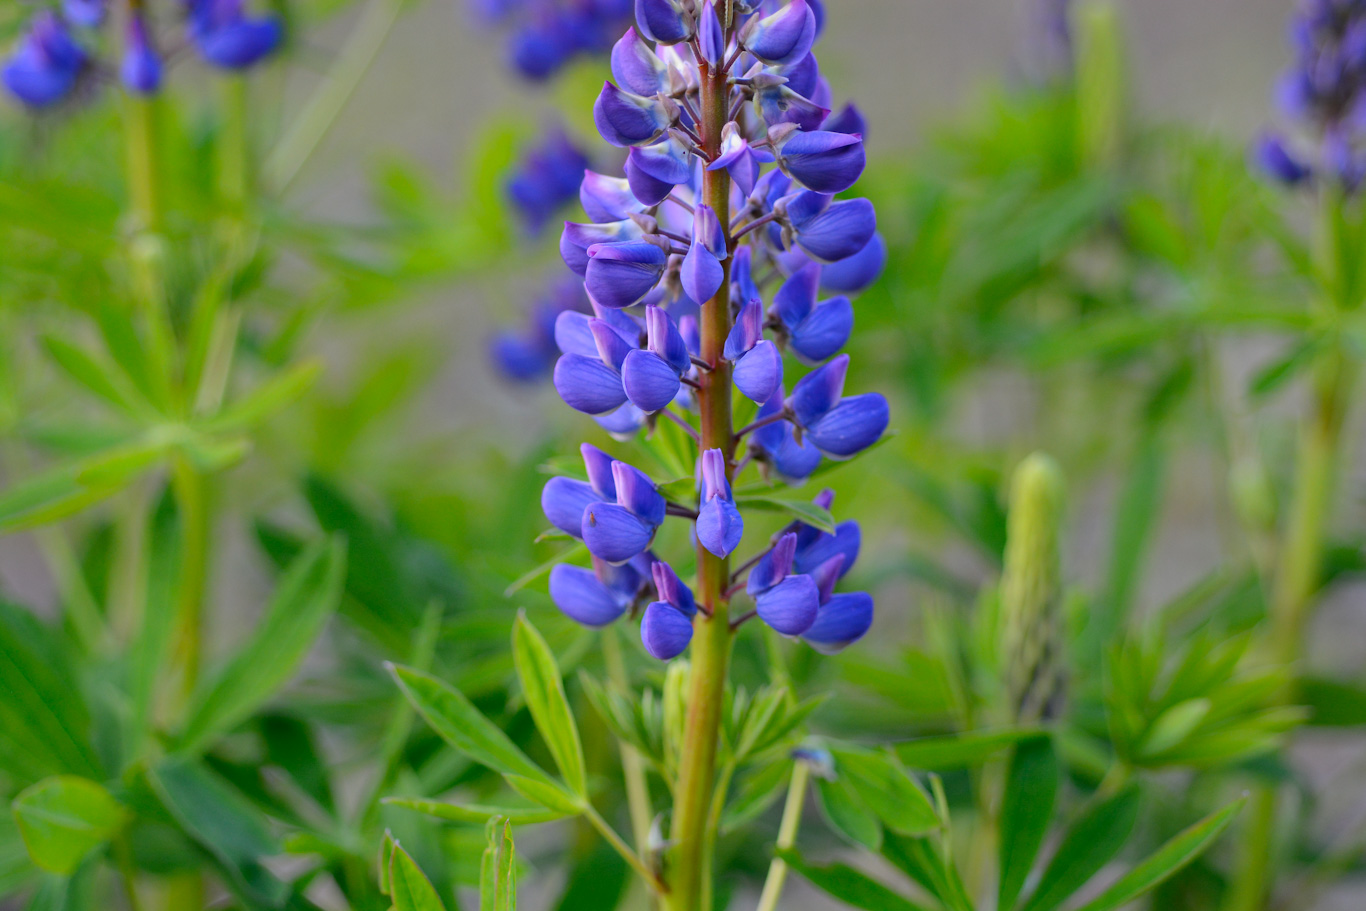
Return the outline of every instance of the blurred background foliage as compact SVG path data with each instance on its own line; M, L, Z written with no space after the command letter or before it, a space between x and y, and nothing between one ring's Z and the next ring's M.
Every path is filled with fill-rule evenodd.
M452 339L516 323L557 267L552 231L532 237L506 199L508 175L538 135L536 115L512 108L479 125L453 174L395 155L369 169L364 216L344 219L292 190L406 3L278 2L292 36L289 53L245 79L192 74L148 108L159 198L151 213L133 195L125 145L142 115L105 88L54 114L5 116L0 133L0 510L9 596L0 606L0 787L16 809L0 826L0 903L13 908L387 908L391 863L375 863L388 829L451 907L477 885L488 836L478 815L432 819L381 797L490 799L501 782L416 723L382 666L397 661L449 680L538 760L546 757L516 685L507 639L517 607L526 607L566 672L605 816L624 814L608 731L574 672L614 675L613 653L551 609L540 567L563 551L536 508L552 452L601 433L549 406L546 387L496 385L490 357L451 372ZM899 908L863 870L810 862L861 844L918 884L914 899L959 910L963 891L1034 911L1060 906L1119 855L1135 862L1202 817L1227 826L1219 811L1251 786L1283 786L1273 873L1288 907L1327 907L1362 867L1359 725L1366 724L1366 680L1343 649L1287 663L1267 636L1268 604L1293 488L1297 431L1325 351L1359 360L1366 330L1360 311L1318 306L1333 285L1312 242L1314 211L1248 172L1244 141L1149 119L1134 99L1123 19L1111 3L1080 4L1072 64L1044 79L1003 81L928 128L914 150L880 143L859 190L876 201L889 254L884 278L857 302L855 382L892 398L895 435L858 465L839 468L836 517L859 515L867 551L858 571L879 604L875 636L834 660L755 636L741 641L736 677L753 692L776 667L803 698L835 691L801 720L802 731L892 750L956 824L925 834L881 818L875 802L830 784L817 791L825 822L806 826L792 866L817 888L791 891L783 907L823 907L820 890ZM518 830L524 907L643 907L623 863L577 822ZM1037 604L1012 594L1009 540L1041 532L1013 527L1010 475L1034 451L1048 451L1064 484L1053 521L1053 571ZM741 805L720 846L722 895L750 896L766 869L787 769L760 763L736 781ZM1316 595L1359 643L1363 531L1360 489L1343 484ZM1226 845L1164 882L1153 908L1232 908L1240 859ZM536 97L580 137L605 63L582 57ZM1013 865L980 855L980 827L1018 825L1019 815L1050 821ZM441 319L444 296L456 285L483 298L494 319ZM1056 676L1058 699L1029 714L1011 680ZM663 672L625 641L625 672L664 692ZM1360 206L1337 232L1345 262L1361 261ZM1010 809L1011 781L1051 781L1034 805ZM683 477L663 432L638 456ZM30 12L16 3L0 11L0 34L15 36ZM1046 643L1005 634L1026 610ZM461 398L460 424L432 417L448 397ZM321 71L299 107L291 78ZM311 35L343 35L324 52ZM1066 854L1091 839L1100 853Z

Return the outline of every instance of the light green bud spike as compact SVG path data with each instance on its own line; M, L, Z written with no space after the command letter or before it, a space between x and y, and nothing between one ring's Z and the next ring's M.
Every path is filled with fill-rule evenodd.
M1065 672L1062 640L1059 530L1062 518L1064 486L1060 470L1051 458L1038 452L1023 460L1012 478L1005 559L1000 595L1001 661L1006 687L1008 713L1014 721L1033 722L1051 716L1061 698Z
M1073 25L1076 36L1075 50L1076 120L1078 151L1082 161L1092 167L1107 167L1115 164L1119 156L1126 113L1127 79L1120 14L1113 0L1088 0L1077 5L1073 13Z

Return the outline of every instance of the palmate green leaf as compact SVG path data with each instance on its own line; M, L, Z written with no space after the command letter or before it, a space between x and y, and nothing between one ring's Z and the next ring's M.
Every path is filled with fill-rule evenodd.
M875 851L881 848L883 837L882 826L876 813L867 806L847 778L842 776L834 779L818 779L815 784L818 802L827 820L835 831L854 843Z
M1122 876L1099 896L1081 907L1077 911L1114 911L1155 888L1198 857L1227 828L1246 802L1247 797L1242 797L1181 832L1166 843L1153 854Z
M519 807L472 805L459 805L433 800L417 798L388 797L383 799L383 803L412 810L446 821L484 824L493 817L504 817L514 824L519 825L541 823L562 819L566 815L543 807Z
M1000 820L998 908L1008 910L1013 907L1023 887L1048 830L1057 793L1060 773L1059 764L1051 742L1042 737L1018 743L1011 759L1004 791Z
M0 495L0 533L7 533L53 522L79 512L111 496L125 486L142 470L160 459L168 447L164 441L148 440L115 446L101 453L47 470L12 485Z
M1024 911L1052 911L1083 887L1096 873L1117 856L1131 835L1138 818L1142 795L1137 786L1128 785L1116 794L1089 807L1069 827L1034 891L1023 907Z
M791 850L779 851L779 856L794 870L815 886L844 904L867 911L927 911L924 906L915 903L858 870L843 863L816 865L806 862L799 853Z
M735 502L738 507L761 511L784 513L789 515L801 522L833 535L836 530L834 519L829 511L809 501L791 500L766 495L750 494L736 496Z
M100 783L77 776L63 775L42 780L21 792L13 801L13 812L30 857L37 866L49 872L65 875L73 873L88 854L114 837L127 821L129 814Z
M338 537L318 541L304 550L285 573L254 635L218 675L211 679L194 697L178 746L186 753L203 749L214 737L242 722L292 676L339 603L345 571L345 545Z
M204 432L215 433L245 429L275 415L302 397L313 385L322 371L321 361L310 359L288 368L224 408L218 415L199 425Z
M445 911L445 907L434 887L408 853L398 844L394 842L389 871L389 885L394 911Z
M515 665L526 701L535 723L571 791L583 798L587 792L585 762L578 729L566 696L559 668L553 653L523 611L518 614L513 633L513 652Z
M901 835L913 836L926 834L941 827L942 822L929 798L903 767L886 754L840 745L831 745L830 750L835 759L837 776L845 781L865 806L889 829Z
M135 388L124 376L98 361L84 350L60 338L48 335L43 337L42 344L49 357L69 376L92 393L125 412L131 414L149 411L147 404Z
M446 742L475 761L505 775L514 775L549 785L555 785L550 777L515 745L504 732L475 708L462 693L432 675L410 668L390 664L389 668L400 688L413 706Z
M25 785L47 776L68 773L90 778L103 778L90 738L91 719L72 671L52 632L24 609L0 600L0 767L16 785Z

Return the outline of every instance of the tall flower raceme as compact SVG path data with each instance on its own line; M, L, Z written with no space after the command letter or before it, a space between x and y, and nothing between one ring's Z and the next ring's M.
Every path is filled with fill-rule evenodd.
M1273 129L1263 133L1254 147L1254 157L1261 170L1286 185L1301 185L1313 180L1326 181L1354 193L1366 175L1366 2L1359 0L1303 0L1292 19L1290 34L1295 57L1292 66L1283 76L1276 95L1281 114L1295 125L1293 136Z
M469 0L469 5L478 20L490 26L504 28L507 33L507 53L509 65L525 78L535 81L547 80L578 56L605 53L621 29L632 20L632 0Z
M592 567L558 565L549 576L552 599L571 618L595 628L638 614L644 648L664 661L690 651L690 688L666 867L668 906L689 911L708 906L706 874L718 731L732 637L750 617L828 653L864 636L874 617L869 595L835 591L859 555L860 535L855 521L822 530L798 519L746 554L744 500L737 492L747 469L799 485L826 459L850 459L878 441L888 425L888 402L878 393L845 395L848 356L839 354L853 327L852 296L876 280L885 259L873 207L865 198L842 199L864 170L863 117L851 105L832 115L832 93L812 52L824 14L811 0L751 3L636 0L637 21L611 49L612 74L594 106L595 124L608 144L628 150L622 174L586 173L579 192L589 222L565 224L560 253L586 289L592 313L564 312L556 320L554 385L564 401L622 439L653 428L662 419L682 425L696 446L695 484L691 496L665 495L656 479L590 445L582 447L585 480L557 476L545 486L541 505L554 526L586 544ZM666 522L688 522L697 551L691 560L656 552L656 535ZM758 416L737 430L733 413L743 406ZM813 368L794 383L786 374L795 363ZM827 490L813 505L828 511L834 494ZM744 599L750 609L731 617L732 601Z
M66 0L59 11L49 9L38 12L0 70L0 78L9 94L31 110L50 108L64 101L105 66L100 57L100 32L118 17L122 31L119 57L108 65L128 92L141 96L154 95L162 86L165 57L157 48L174 40L166 28L158 41L154 5L146 0L126 0L126 16L109 17L110 0ZM164 6L165 12L178 12L183 18L183 33L198 56L212 67L227 70L241 70L253 66L276 51L284 39L282 22L272 14L251 15L241 0L182 0Z

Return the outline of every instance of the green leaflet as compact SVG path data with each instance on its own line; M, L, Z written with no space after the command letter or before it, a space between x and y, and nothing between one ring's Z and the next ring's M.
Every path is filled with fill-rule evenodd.
M512 642L515 664L525 699L536 725L571 791L582 798L588 792L583 751L577 726L568 702L558 666L553 653L540 634L526 617L525 612L520 612L515 623Z
M66 875L73 873L88 854L108 841L121 829L128 817L127 813L100 783L76 776L63 775L45 779L22 791L13 801L13 811L26 847L35 864L46 871Z

